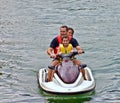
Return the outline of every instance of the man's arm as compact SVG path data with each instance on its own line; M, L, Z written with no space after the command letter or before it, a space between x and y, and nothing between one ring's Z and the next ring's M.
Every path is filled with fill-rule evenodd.
M47 54L51 56L54 52L54 49L53 49L55 46L56 42L56 38L54 38L51 42L49 48L47 50Z
M54 54L54 49L50 47L47 49L47 54L50 55L51 58L56 58L56 54Z
M54 52L54 48L58 47L59 45L57 37L55 37L51 42L49 48L47 50L47 54L51 56L49 57L56 58L56 54Z
M82 48L80 46L78 42L75 38L72 38L71 43L73 46L74 47L75 47L78 52L78 54L82 54L84 52Z
M82 54L84 52L82 48L80 46L76 46L76 48L78 52L78 54Z
M47 50L47 54L50 55L53 53L53 48L49 47Z

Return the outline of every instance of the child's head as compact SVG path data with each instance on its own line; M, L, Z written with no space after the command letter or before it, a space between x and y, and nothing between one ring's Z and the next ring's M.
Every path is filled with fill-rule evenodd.
M69 37L67 35L63 35L65 36L62 36L62 43L64 47L67 47L69 43Z

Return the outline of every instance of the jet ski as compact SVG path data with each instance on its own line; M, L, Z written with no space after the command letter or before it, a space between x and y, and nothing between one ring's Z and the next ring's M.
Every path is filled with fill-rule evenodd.
M48 68L42 68L39 70L38 77L38 81L40 88L44 90L46 92L58 94L71 94L82 93L89 92L93 90L94 90L95 86L95 81L91 70L87 65L83 64L82 64L79 66L74 64L71 58L73 58L79 53L77 52L73 52L69 54L61 54L57 56L62 59L62 61L60 65L56 67L55 66L55 71L54 76L52 81L48 82L47 81ZM80 69L81 69L84 68L85 70L85 76L86 80L84 80L82 73L81 74Z

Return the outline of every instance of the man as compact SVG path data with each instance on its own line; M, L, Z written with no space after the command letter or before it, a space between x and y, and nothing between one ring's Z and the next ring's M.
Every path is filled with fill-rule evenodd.
M57 52L58 52L58 48L60 43L61 43L61 37L65 35L67 35L68 31L68 27L64 25L65 26L61 26L60 28L60 32L59 36L56 37L51 41L50 46L47 50L48 55L50 55L50 57L54 59L51 64L51 66L49 66L47 80L48 82L52 80L55 70L55 67L58 63L59 62L55 60ZM80 47L76 39L72 38L70 38L70 42L74 48L76 48L78 52L78 54L82 54L83 52L82 48ZM78 60L77 59L73 62L78 65L83 64Z
M85 75L85 71L84 67L86 67L86 65L84 65L86 64L80 65L82 64L82 62L76 59L75 58L73 62L79 66L81 65L81 66L81 67L80 71L81 71L84 79L86 80ZM73 38L74 30L73 28L69 27L68 30L67 34L71 40ZM81 49L80 46L77 46L76 48L77 50Z

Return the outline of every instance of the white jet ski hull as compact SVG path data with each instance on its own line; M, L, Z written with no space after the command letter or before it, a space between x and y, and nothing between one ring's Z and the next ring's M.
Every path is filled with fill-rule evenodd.
M82 93L89 92L93 90L94 90L95 86L95 81L90 68L88 67L83 68L85 69L85 76L87 79L88 80L84 80L82 74L83 73L80 73L77 79L74 83L69 84L65 83L60 79L56 73L55 73L52 81L50 82L46 82L47 69L46 68L42 68L39 70L38 77L38 82L40 87L45 91L50 93L61 94L71 94Z

